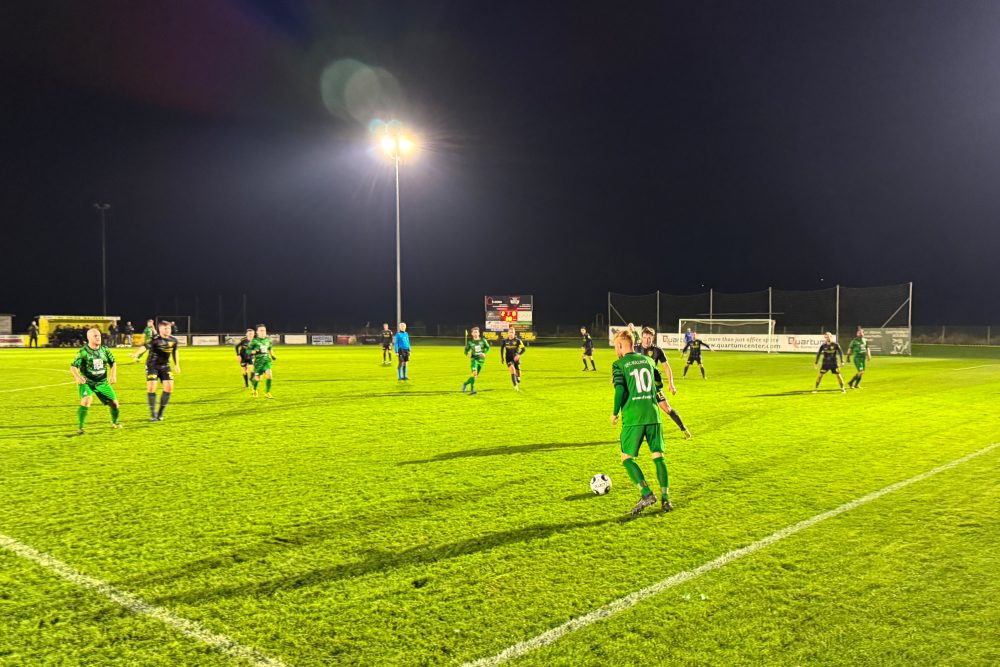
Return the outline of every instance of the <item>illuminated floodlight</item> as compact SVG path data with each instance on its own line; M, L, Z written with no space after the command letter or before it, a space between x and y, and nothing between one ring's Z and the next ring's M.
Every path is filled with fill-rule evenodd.
M387 155L394 156L397 150L397 142L394 137L393 137L386 134L381 137L380 144L382 149Z

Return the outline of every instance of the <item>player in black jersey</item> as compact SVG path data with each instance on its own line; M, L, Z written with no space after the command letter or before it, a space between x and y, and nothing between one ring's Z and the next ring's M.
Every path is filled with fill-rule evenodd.
M177 354L178 341L171 333L171 323L167 321L160 321L159 326L159 334L152 337L147 346L149 353L146 364L147 398L151 416L151 421L162 421L164 412L173 391L173 375L170 363L172 358L174 365L174 369L177 373L181 372ZM162 390L159 411L156 410L156 389L157 381L162 382Z
M820 347L817 353L814 364L814 369L818 365L822 356L822 363L816 381L813 393L817 393L823 375L828 371L833 373L837 378L841 392L846 393L844 382L839 370L838 359L840 364L844 364L844 357L843 352L838 343L832 341L832 333L827 331L824 335L825 341Z
M581 327L580 331L582 338L582 351L583 371L591 370L596 372L596 367L593 359L594 343L591 337L587 332L586 327ZM589 357L591 367L589 370L586 364Z
M672 396L677 394L673 379L672 370L662 349L654 344L655 330L645 326L641 332L640 345L633 350L637 353L649 357L653 363L654 369L654 383L657 390L656 400L661 410L669 416L679 428L686 438L691 439L691 435L676 411L671 407L666 398L664 391L663 374L667 379L667 387ZM663 375L659 372L662 366Z
M248 328L245 333L245 337L238 342L235 346L236 355L241 367L242 375L244 382L245 388L249 388L250 375L248 371L248 367L252 369L253 363L247 351L248 346L255 336L254 329Z
M380 335L383 353L383 365L391 365L392 357L392 347L394 334L387 323L384 323Z
M691 340L687 343L681 352L682 355L690 349L690 353L682 375L682 377L686 377L688 370L693 363L697 363L700 369L703 379L706 379L706 372L702 362L701 355L702 348L711 349L709 345L698 338L697 332L693 332Z
M499 344L501 347L501 358L503 362L507 367L510 373L513 386L515 391L519 391L519 385L521 380L520 363L520 358L523 354L526 348L526 344L517 334L514 326L509 326L506 337L500 339Z

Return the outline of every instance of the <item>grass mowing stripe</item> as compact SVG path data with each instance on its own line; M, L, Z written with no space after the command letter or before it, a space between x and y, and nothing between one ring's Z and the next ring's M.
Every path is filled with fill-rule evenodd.
M983 364L985 365L980 365L955 369L951 369L954 371L960 371L976 369L989 367L1000 366L1000 364Z
M287 667L285 663L267 656L256 649L244 645L225 635L213 632L196 622L179 616L162 607L150 604L129 593L116 588L108 583L81 573L65 563L49 555L39 551L8 536L0 534L0 547L54 572L68 581L103 595L133 613L153 618L175 629L186 636L213 647L230 656L264 667Z
M524 655L536 649L553 643L564 636L610 617L662 592L756 552L826 520L842 514L942 472L958 466L1000 447L999 441L981 449L908 479L898 482L777 531L744 547L726 553L692 570L680 572L652 585L612 602L585 615L571 620L532 638L513 645L495 655L467 663L462 667L493 667Z

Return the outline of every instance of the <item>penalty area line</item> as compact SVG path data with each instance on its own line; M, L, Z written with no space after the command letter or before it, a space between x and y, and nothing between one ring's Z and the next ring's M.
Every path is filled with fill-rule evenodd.
M254 648L244 645L225 635L214 632L194 621L181 617L166 609L146 602L132 594L117 588L106 582L84 574L52 556L37 550L13 538L0 534L0 548L52 571L67 581L97 593L111 600L132 613L155 619L188 637L210 646L232 657L263 667L289 667L284 663L266 655Z
M777 531L744 547L728 552L694 569L680 572L652 585L623 597L584 615L566 622L530 639L517 643L492 656L466 663L462 667L493 667L522 656L534 650L553 643L564 636L624 611L651 597L761 550L824 521L837 516L940 473L956 467L1000 447L999 441L948 463L905 480L898 482Z

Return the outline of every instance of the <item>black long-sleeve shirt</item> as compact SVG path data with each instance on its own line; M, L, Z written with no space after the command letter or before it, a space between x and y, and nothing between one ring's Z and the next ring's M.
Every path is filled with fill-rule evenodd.
M828 343L824 343L820 346L815 358L815 362L819 362L820 358L823 357L824 362L834 360L839 356L841 364L844 361L842 349L840 348L839 343L833 342Z

